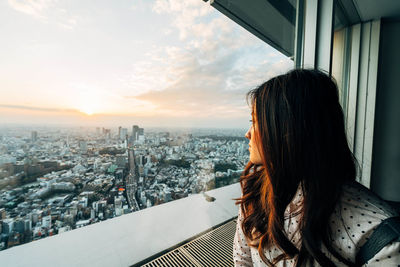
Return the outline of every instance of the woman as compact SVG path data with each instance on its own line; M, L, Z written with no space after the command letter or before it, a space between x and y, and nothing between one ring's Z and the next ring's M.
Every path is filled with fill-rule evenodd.
M355 181L356 173L355 161L347 143L345 132L343 113L338 99L338 89L330 77L318 70L294 70L269 80L248 94L252 108L252 125L246 135L249 140L250 160L241 179L242 197L236 200L240 206L234 245L234 261L236 266L303 266L307 265L336 266L355 266L355 256L360 247L364 244L375 228L384 219L397 215L395 211L367 189ZM400 243L396 242L385 247L368 262L369 265L396 266L400 261Z

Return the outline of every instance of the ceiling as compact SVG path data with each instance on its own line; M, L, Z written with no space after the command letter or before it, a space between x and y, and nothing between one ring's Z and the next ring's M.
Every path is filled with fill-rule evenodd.
M400 18L400 0L352 0L357 11L362 21L367 21L382 18Z

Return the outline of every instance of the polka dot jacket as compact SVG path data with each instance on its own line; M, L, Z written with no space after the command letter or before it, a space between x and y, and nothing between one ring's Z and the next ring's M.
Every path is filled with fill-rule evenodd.
M376 228L384 219L399 215L396 211L362 185L356 182L344 185L343 193L330 219L330 225L332 232L333 242L333 246L337 252L350 261L355 262L356 254L372 233ZM233 258L235 266L267 266L260 257L256 247L249 246L241 227L243 218L240 209L239 210L236 231L233 247ZM296 205L300 205L303 197L300 186L294 198L285 211L285 218L284 225L287 237L299 248L300 241L301 237L299 231L296 231L298 227L298 222L301 215L294 216L290 216L291 210L295 209ZM388 244L363 266L400 266L400 242L395 242ZM277 247L263 250L268 260L272 260L283 252ZM295 266L295 259L290 259L282 260L275 266ZM347 266L336 259L323 247L322 250L333 261L336 266ZM315 266L320 266L317 262L313 262L306 265Z

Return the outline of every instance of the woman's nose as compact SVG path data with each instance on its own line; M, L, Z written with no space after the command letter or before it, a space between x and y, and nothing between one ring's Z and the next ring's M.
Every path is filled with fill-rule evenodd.
M251 128L248 128L250 129L246 132L245 137L250 140L251 138Z

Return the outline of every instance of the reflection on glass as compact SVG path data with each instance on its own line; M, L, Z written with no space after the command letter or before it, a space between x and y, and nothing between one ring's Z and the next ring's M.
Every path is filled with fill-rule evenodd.
M332 75L335 79L337 83L339 91L339 98L341 103L345 114L346 114L347 105L348 83L347 79L348 79L349 70L348 68L350 61L349 55L350 43L350 37L349 39L350 29L347 27L349 23L343 10L341 6L335 1L334 24L333 46L332 57Z

